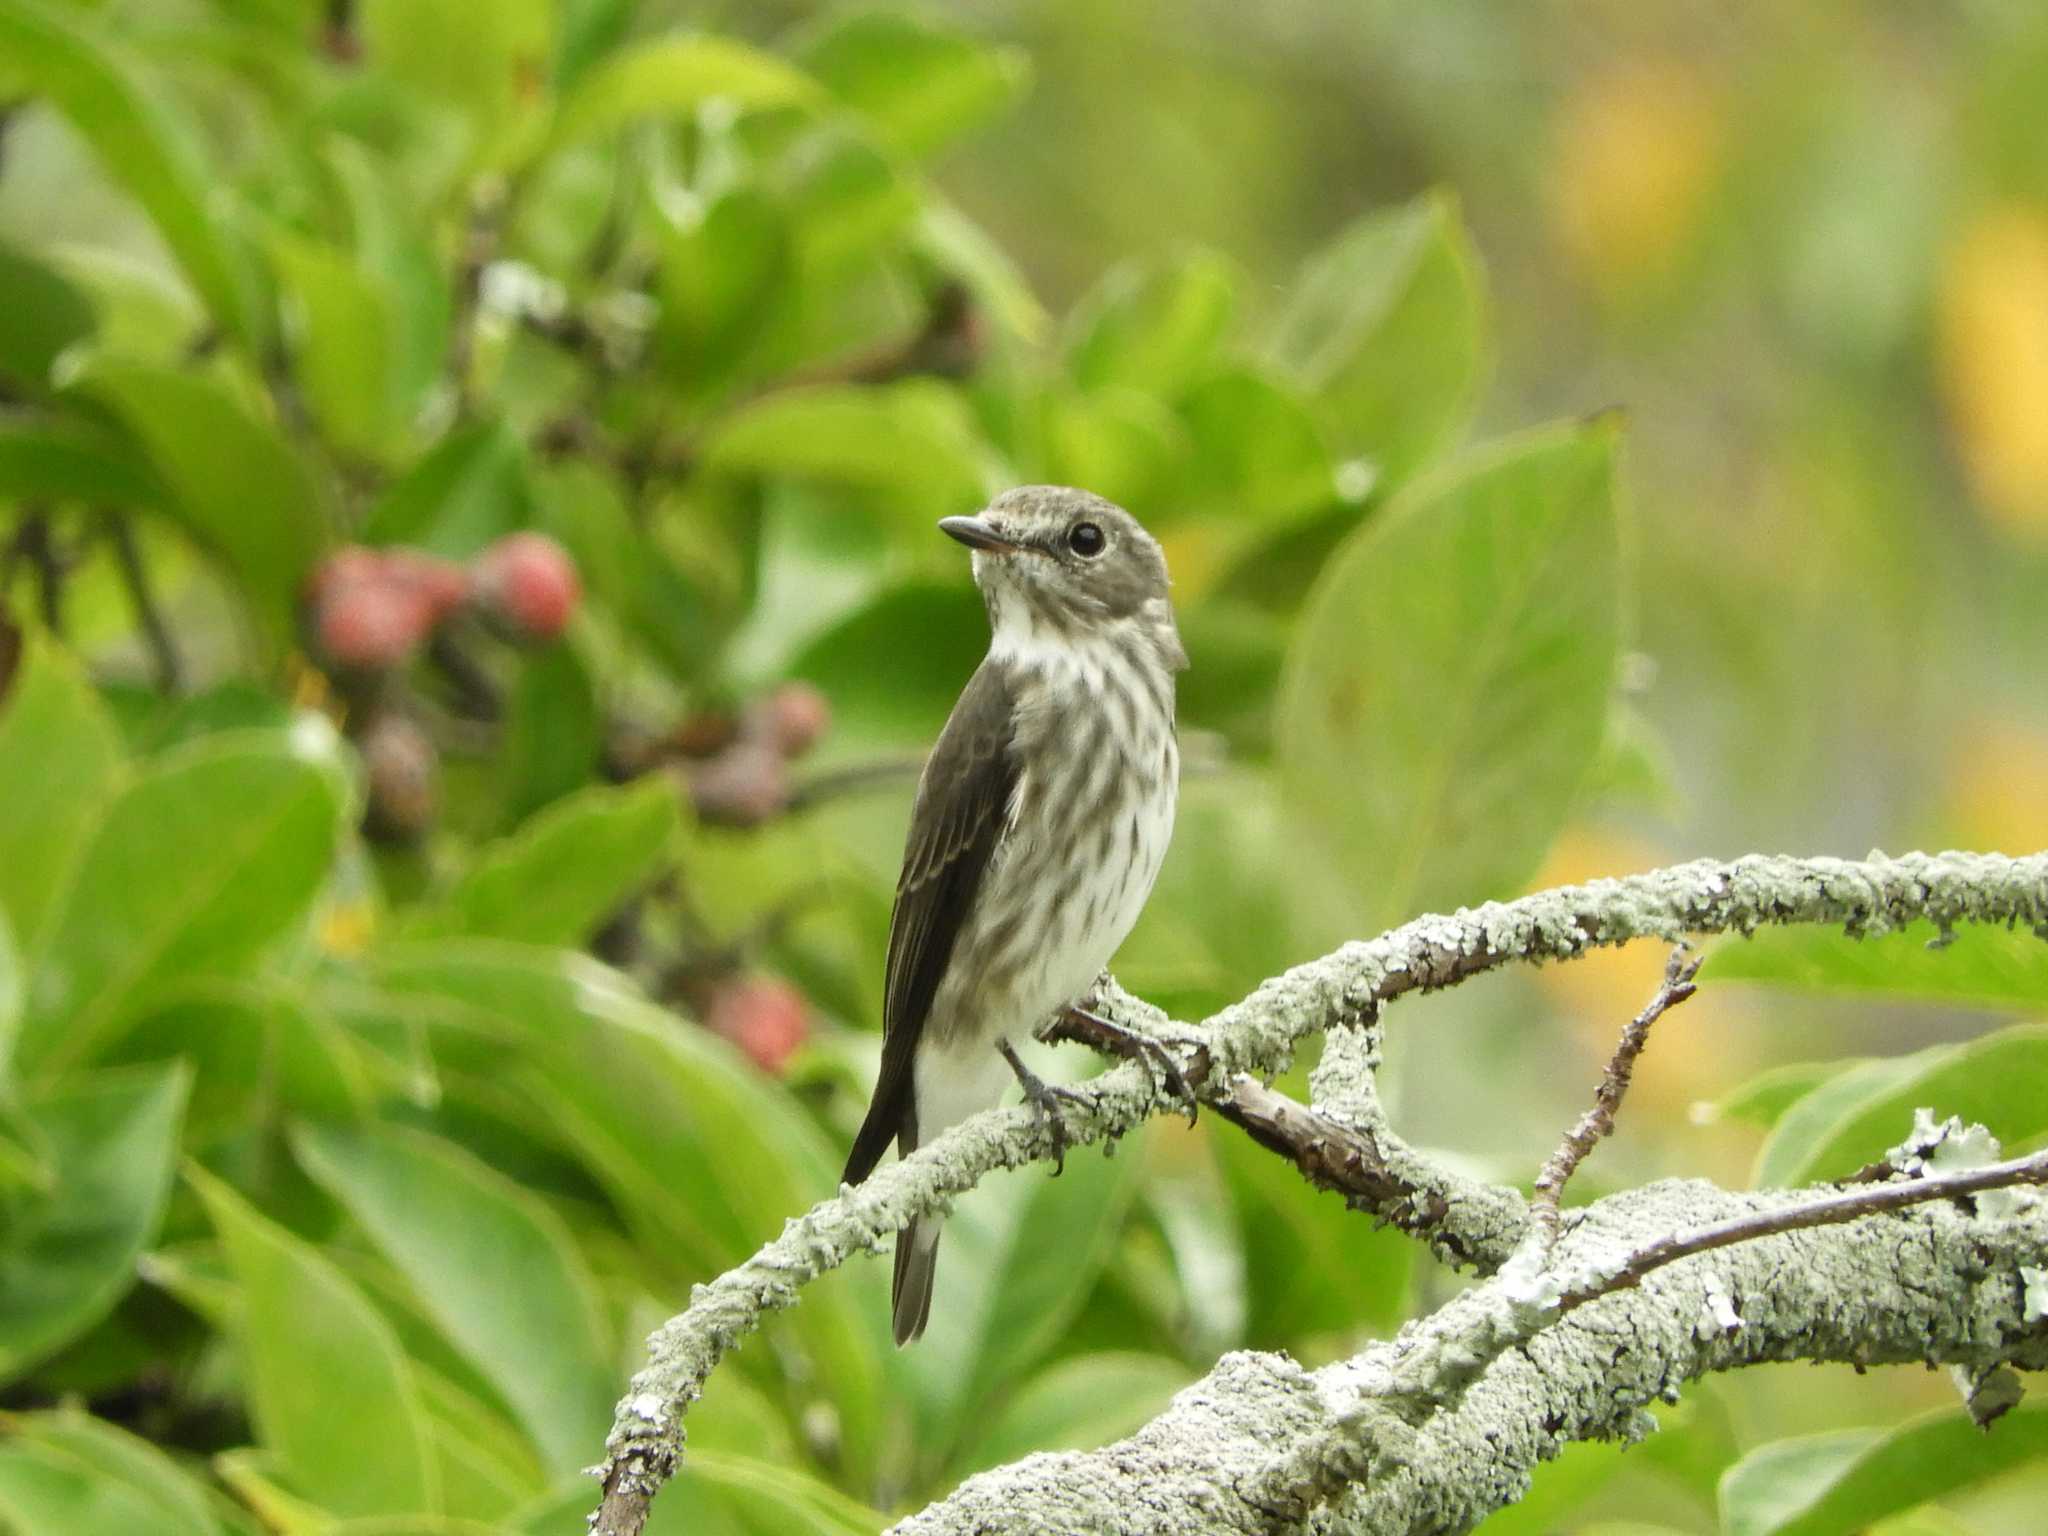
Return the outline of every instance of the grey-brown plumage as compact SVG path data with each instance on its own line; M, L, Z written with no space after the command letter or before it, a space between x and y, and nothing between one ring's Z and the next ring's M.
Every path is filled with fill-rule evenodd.
M1011 1075L999 1046L1045 1022L1084 993L1130 930L1158 872L1171 831L1178 776L1172 679L1186 663L1171 613L1164 559L1157 544L1129 514L1089 492L1026 486L1002 495L978 518L948 518L940 526L976 551L972 565L991 617L991 649L957 702L920 779L891 926L884 996L885 1042L877 1088L845 1170L848 1183L865 1179L893 1139L902 1154L999 1098ZM926 1217L899 1233L893 1291L894 1332L900 1345L920 1335L928 1318L939 1226Z

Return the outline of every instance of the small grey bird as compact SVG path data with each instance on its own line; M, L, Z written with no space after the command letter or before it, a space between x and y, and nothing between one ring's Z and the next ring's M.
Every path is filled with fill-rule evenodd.
M973 550L972 569L991 618L992 645L955 706L920 778L894 907L886 963L883 1054L877 1087L843 1175L850 1184L866 1179L893 1138L901 1155L999 1100L1012 1074L1058 1128L1056 1095L1018 1061L1010 1040L1073 1011L1131 929L1156 879L1172 832L1179 774L1173 680L1187 662L1169 602L1167 567L1159 545L1128 512L1084 490L1030 485L1003 493L978 517L946 517L938 527ZM900 1346L920 1336L928 1321L940 1222L924 1216L898 1233L892 1293L894 1337ZM1131 1054L1157 1047L1090 1016L1099 1033L1123 1033Z

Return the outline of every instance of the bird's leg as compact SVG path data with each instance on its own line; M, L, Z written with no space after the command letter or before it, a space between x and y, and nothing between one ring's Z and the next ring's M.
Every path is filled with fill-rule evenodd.
M1046 1120L1053 1140L1055 1155L1055 1178L1063 1171L1065 1151L1070 1144L1062 1103L1085 1107L1090 1103L1087 1095L1070 1088L1047 1082L1027 1067L1006 1038L997 1038L997 1048L1009 1065L1027 1099Z
M1045 1043L1076 1042L1143 1064L1156 1086L1163 1079L1185 1106L1190 1125L1196 1124L1199 1102L1195 1090L1172 1052L1159 1040L1101 1016L1080 1002L1068 1005L1036 1034Z

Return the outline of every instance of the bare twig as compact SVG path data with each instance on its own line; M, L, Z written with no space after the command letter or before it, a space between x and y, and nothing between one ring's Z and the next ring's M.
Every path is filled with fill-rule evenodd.
M1596 1144L1613 1132L1616 1115L1630 1085L1635 1064L1647 1043L1651 1027L1662 1014L1691 997L1697 989L1694 981L1703 957L1689 956L1683 944L1672 951L1658 993L1625 1027L1597 1088L1593 1105L1584 1113L1545 1164L1533 1186L1532 1213L1544 1232L1546 1243L1555 1242L1561 1218L1560 1203L1567 1182Z
M55 539L51 514L39 505L27 508L0 562L0 586L10 579L17 563L26 564L35 577L40 615L45 626L53 635L62 635L65 627L64 584L68 571L68 564Z
M1883 1184L1862 1185L1832 1193L1801 1205L1750 1214L1655 1240L1639 1249L1609 1275L1567 1293L1560 1302L1560 1311L1568 1311L1614 1292L1633 1287L1654 1271L1694 1255L1791 1231L1836 1225L1933 1201L1963 1198L1999 1189L2048 1185L2048 1151L1980 1167Z
M497 682L471 652L465 638L455 632L449 624L435 627L427 642L427 656L447 679L451 687L453 710L470 722L495 724L503 715L503 697Z
M921 773L925 759L922 754L905 754L851 764L810 775L792 787L784 808L789 813L799 812L844 795L898 782Z
M454 307L444 372L455 393L458 417L466 419L475 413L476 402L472 376L475 353L476 333L485 272L496 256L509 201L507 188L496 179L487 179L473 190L460 244L454 277Z
M182 688L183 670L180 654L155 594L145 562L141 556L130 519L118 511L109 508L101 513L102 524L113 549L120 575L153 660L159 689L165 693L176 693Z

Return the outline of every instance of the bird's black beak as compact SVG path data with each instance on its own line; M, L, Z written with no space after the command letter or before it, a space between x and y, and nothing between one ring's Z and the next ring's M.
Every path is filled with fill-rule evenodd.
M954 539L972 549L994 553L1010 553L1024 547L999 533L991 524L977 517L965 516L951 516L940 520L938 525L941 530Z

